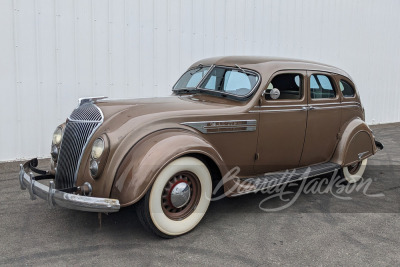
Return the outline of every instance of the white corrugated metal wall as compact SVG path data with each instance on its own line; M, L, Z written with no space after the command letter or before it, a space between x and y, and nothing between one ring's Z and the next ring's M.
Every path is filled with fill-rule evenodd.
M358 85L366 111L367 121L373 123L400 121L400 95L398 87L400 83L400 1L394 0L293 0L289 1L203 0L48 0L0 0L0 161L37 156L48 156L52 133L55 127L64 120L76 105L78 97L104 95L111 97L148 97L170 94L171 87L182 72L193 62L204 57L223 55L268 55L315 60L341 67L350 73Z

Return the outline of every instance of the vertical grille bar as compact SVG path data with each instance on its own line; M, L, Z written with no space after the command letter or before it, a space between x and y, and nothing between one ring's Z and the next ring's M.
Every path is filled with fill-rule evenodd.
M99 108L95 105L91 103L85 103L73 111L69 118L64 131L57 167L57 170L55 180L55 186L58 190L75 186L77 171L79 167L82 155L90 138L94 132L101 124L103 120L103 116Z

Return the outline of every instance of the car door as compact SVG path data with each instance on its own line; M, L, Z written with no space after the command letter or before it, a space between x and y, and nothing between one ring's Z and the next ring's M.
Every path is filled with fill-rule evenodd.
M308 113L306 134L303 151L300 163L300 166L306 166L329 161L336 147L339 136L338 134L341 120L341 105L337 87L330 73L313 71L307 71L308 83Z
M294 168L298 166L301 157L306 129L307 113L307 97L304 90L307 80L305 71L299 70L293 70L289 71L281 71L274 74L266 89L266 93L262 99L259 106L254 107L255 112L259 112L259 131L257 147L257 158L254 167L256 173L263 173ZM280 90L280 95L278 99L272 99L269 93L272 88L276 88Z

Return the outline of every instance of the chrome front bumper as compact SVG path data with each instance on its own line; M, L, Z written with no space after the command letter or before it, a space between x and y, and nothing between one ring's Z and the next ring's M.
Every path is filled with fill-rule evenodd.
M28 175L25 171L24 165L20 165L19 179L20 185L22 190L28 189L30 196L31 200L35 200L37 196L47 201L50 208L58 206L70 209L93 212L99 212L110 213L119 211L120 207L119 200L115 199L84 196L75 194L67 193L60 191L55 189L54 182L50 180L50 186L47 186L35 180L35 178L31 171Z

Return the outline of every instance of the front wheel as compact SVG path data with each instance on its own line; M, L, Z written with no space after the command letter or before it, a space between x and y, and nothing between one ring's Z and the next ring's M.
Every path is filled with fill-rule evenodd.
M366 168L367 163L367 159L362 160L352 165L347 166L342 168L341 175L341 176L345 178L347 182L351 184L354 183L358 182L362 177Z
M139 219L144 227L156 234L162 237L167 238L175 237L186 233L192 230L200 221L203 217L209 205L212 191L212 182L210 172L203 162L193 157L183 157L173 161L162 170L151 187L143 198L138 203L136 209Z

